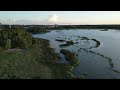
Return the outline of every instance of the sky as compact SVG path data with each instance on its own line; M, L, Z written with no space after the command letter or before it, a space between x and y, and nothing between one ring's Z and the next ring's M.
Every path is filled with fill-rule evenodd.
M9 19L11 24L36 24L40 25L53 24L70 24L74 25L76 24L81 25L88 24L86 25L96 24L94 25L99 24L120 24L120 11L0 11L0 23L5 24L9 24Z

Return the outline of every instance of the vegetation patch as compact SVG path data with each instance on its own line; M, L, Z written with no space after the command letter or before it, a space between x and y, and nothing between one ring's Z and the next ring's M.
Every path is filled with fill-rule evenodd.
M67 73L66 64L61 63L60 56L57 52L56 54L55 51L52 47L51 49L50 45L49 40L37 38L33 38L31 34L22 29L21 30L17 29L13 29L9 30L5 29L7 30L1 30L0 35L0 79L71 79L72 77Z
M96 42L96 47L99 47L100 46L100 42L99 41L95 39L90 39Z
M81 40L91 40L89 38L85 37L81 37Z
M65 55L65 58L68 62L69 60L70 65L72 65L74 67L79 64L79 62L77 58L77 55L76 54L69 51L70 50L61 49L60 52L61 53Z
M55 39L55 41L64 42L65 42L65 40Z
M66 64L60 63L60 58L59 54L55 53L54 49L50 47L49 41L44 39L38 39L40 40L40 44L34 44L32 45L28 48L19 52L20 51L16 51L16 53L11 53L15 50L11 49L6 51L1 51L0 54L0 79L69 79L72 77L67 73ZM11 52L6 52L9 51Z
M66 60L69 61L69 64L66 65L66 69L65 69L68 76L68 77L72 77L74 79L79 79L75 76L74 76L72 72L75 67L79 64L79 61L78 61L76 53L73 53L68 50L62 49L59 51L63 54L64 54Z
M72 41L66 41L66 44L58 45L61 47L67 46L66 47L76 44Z
M13 48L23 48L21 49L27 48L32 45L32 35L24 30L21 30L17 29L15 30L4 30L0 31L0 48L1 46L2 50L5 50Z
M49 32L51 31L44 28L36 27L30 27L25 30L28 32L33 34L37 34L40 33L38 34Z

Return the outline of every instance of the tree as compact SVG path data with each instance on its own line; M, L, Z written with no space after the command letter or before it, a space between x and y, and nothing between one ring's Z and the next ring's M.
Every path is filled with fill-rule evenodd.
M10 30L4 30L0 31L0 47L2 47L5 51L5 49L14 48L18 48L16 47L22 48L26 48L32 45L32 35L24 30L20 29L22 30L18 29L14 29L16 30L12 29Z
M11 41L12 40L8 39L4 41L4 49L10 49L11 47Z

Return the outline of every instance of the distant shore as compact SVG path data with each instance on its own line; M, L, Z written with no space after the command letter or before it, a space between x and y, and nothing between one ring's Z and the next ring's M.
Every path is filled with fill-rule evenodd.
M116 24L117 25L58 25L54 24L56 25L11 25L11 28L15 28L13 29L18 28L23 28L29 31L30 30L56 30L69 29L116 29L120 30L120 25ZM4 29L9 29L9 25L0 25L0 30L1 28Z

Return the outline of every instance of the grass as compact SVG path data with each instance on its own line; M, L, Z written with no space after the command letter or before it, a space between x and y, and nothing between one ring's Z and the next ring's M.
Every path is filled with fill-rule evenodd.
M64 55L66 60L70 62L64 67L66 67L65 71L66 71L68 76L73 78L74 79L78 79L78 77L74 76L72 72L73 72L73 70L79 63L78 59L77 58L77 54L73 52L69 52L71 51L65 49L61 49L60 52ZM80 77L80 79L81 79L81 78Z
M66 64L60 63L60 58L58 54L53 51L55 50L49 47L49 42L45 40L41 39L41 44L35 44L28 48L21 51L12 52L2 51L0 53L0 79L71 79L70 75L68 73L66 68Z
M68 60L71 66L75 67L76 66L79 64L79 61L78 61L76 53L73 53L68 50L64 49L62 49L59 51L63 54L64 54L66 60Z

